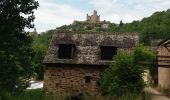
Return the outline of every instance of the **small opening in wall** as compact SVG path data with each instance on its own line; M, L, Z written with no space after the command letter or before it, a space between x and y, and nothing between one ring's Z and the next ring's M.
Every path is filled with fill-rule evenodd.
M90 83L92 78L91 76L85 76L85 83Z
M117 54L117 48L113 46L100 46L101 54L101 60L112 60L113 56Z
M63 59L71 59L73 51L73 45L71 44L59 44L58 57L58 58Z

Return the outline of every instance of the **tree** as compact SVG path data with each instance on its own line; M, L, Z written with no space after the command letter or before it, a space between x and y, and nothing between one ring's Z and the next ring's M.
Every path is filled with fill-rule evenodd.
M32 61L32 56L34 55L33 51L31 47L32 39L24 30L24 28L33 28L34 26L32 23L35 17L34 16L34 9L37 9L39 3L34 0L1 0L0 3L0 53L0 89L2 90L11 91L15 91L13 92L26 88L26 85L27 81L31 76L33 72Z
M36 34L32 34L31 36L32 36L34 41L33 42L33 47L35 54L33 58L34 64L35 72L37 75L37 79L39 80L43 80L44 72L44 67L43 60L45 55L47 51L50 40L51 39L53 34L54 34L55 30L49 30L44 33L40 35Z
M150 49L148 49L142 45L137 45L132 52L127 52L123 51L118 52L118 54L113 58L113 62L112 65L103 72L99 81L99 85L103 94L107 94L119 96L124 95L130 93L141 93L143 90L144 86L144 82L142 77L144 72L145 66L144 64L147 62L151 62L154 58L153 53L148 50ZM143 61L145 62L140 62Z
M119 25L120 27L123 26L123 21L121 20Z

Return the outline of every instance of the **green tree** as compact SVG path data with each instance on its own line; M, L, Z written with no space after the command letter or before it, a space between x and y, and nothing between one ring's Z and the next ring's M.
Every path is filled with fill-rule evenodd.
M15 91L13 92L26 88L26 85L27 81L31 76L33 72L32 61L32 56L34 55L31 44L32 43L32 39L24 30L24 28L33 28L34 26L32 23L35 17L34 16L34 9L37 9L39 3L34 0L1 0L0 3L0 53L0 89L2 90L11 91Z
M42 34L36 34L30 35L33 37L33 41L34 39L32 46L33 44L33 49L35 53L34 57L33 57L35 72L37 75L37 79L39 80L43 80L44 72L44 67L43 60L47 51L50 40L52 36L55 31L54 30L50 30Z
M133 51L133 55L134 63L140 65L146 65L144 66L149 65L149 67L152 63L153 65L153 61L154 62L156 57L155 53L150 50L150 49L146 47L142 44L138 44L138 46L137 44Z
M123 26L123 21L121 20L119 25L120 27Z
M141 93L143 90L144 86L144 82L142 77L144 72L145 66L144 64L147 62L150 63L154 58L153 53L149 51L150 50L146 48L142 45L137 45L132 52L119 51L117 55L113 58L113 61L112 65L103 72L99 81L99 85L103 94L107 94L120 96L125 94L132 93ZM145 61L143 62L140 61ZM147 57L149 58L146 58Z

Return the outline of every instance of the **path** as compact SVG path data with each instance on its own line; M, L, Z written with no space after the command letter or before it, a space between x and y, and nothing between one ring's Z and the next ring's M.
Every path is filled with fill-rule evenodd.
M149 88L145 88L145 92L146 91L152 94L153 95L152 100L170 100L170 98L167 97L163 95L163 94L152 88L148 87Z
M29 89L36 89L43 88L43 81L31 81L30 83L30 87L26 88Z

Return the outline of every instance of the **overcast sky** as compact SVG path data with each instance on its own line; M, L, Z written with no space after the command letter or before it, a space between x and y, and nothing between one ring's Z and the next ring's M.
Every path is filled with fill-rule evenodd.
M131 22L134 20L139 20L145 17L149 16L156 11L160 11L167 10L170 6L170 0L38 0L40 6L35 12L35 16L36 18L34 22L36 28L38 32L43 32L50 29L54 29L62 25L66 25L70 24L75 20L79 20L81 21L86 20L86 15L87 13L91 15L93 12L93 10L97 10L99 15L101 16L101 20L105 20L117 23L119 23L121 19L124 23L127 22Z

